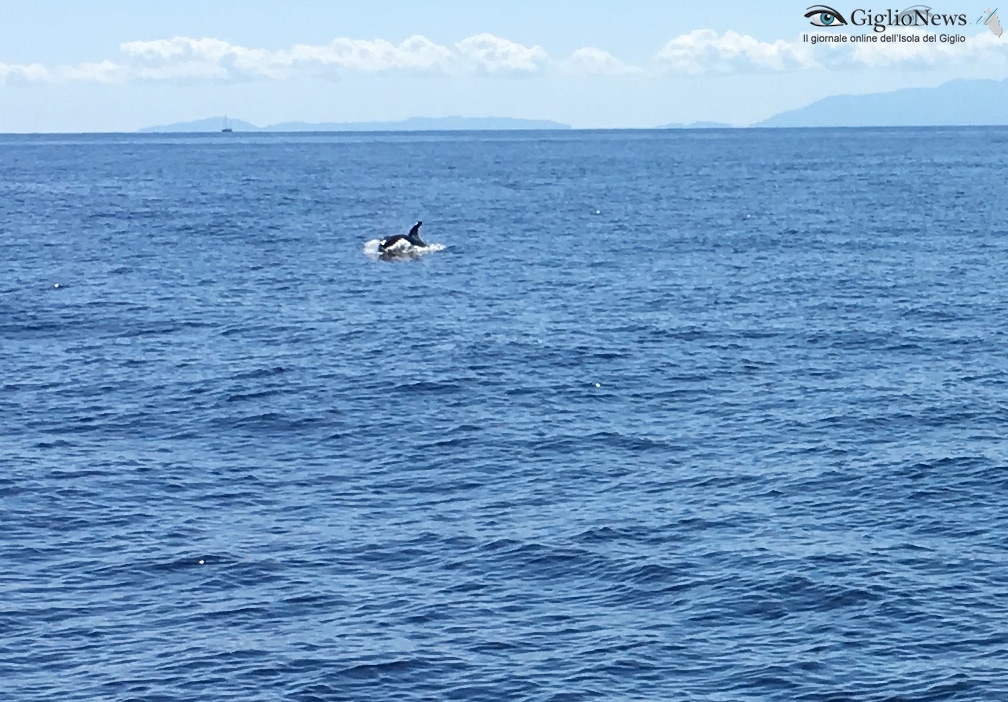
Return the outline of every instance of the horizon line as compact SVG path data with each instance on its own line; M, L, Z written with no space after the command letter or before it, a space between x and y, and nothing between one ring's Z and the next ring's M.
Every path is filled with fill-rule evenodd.
M374 129L267 131L236 131L228 133L217 131L152 131L148 129L128 131L14 132L0 132L0 137L35 136L217 136L223 138L233 138L237 135L275 136L322 135L333 134L346 135L431 134L473 133L480 132L490 133L539 132L558 133L581 132L641 132L656 131L660 132L762 130L774 131L793 130L922 129L1008 129L1008 124L985 124L937 124L915 125L884 124L870 125L813 125L797 126L751 125L699 127L668 127L664 126L646 127L575 127L553 128L504 128L422 129Z

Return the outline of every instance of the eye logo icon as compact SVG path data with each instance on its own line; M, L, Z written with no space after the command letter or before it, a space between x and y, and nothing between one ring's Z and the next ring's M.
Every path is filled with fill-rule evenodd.
M804 16L809 19L813 26L826 28L843 26L848 24L841 14L831 7L824 5L815 5L808 8Z

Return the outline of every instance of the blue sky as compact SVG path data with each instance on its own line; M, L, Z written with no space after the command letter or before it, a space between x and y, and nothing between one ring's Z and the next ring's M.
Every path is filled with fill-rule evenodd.
M1008 74L1008 41L973 23L985 8L979 3L933 5L936 11L966 13L970 24L954 29L968 38L958 45L812 46L800 41L803 33L814 31L804 16L808 2L685 2L646 0L631 2L516 1L344 2L312 0L264 1L164 1L24 2L1 0L0 5L0 131L130 131L146 126L224 114L254 122L395 120L411 116L504 116L555 119L579 127L641 127L706 120L745 125L832 94L872 92L937 84L953 78L1005 78ZM833 2L842 13L859 5Z

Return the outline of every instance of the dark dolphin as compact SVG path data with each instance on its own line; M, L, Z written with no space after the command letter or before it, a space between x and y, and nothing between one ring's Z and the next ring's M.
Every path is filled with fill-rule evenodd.
M419 237L419 229L422 225L422 221L418 221L406 235L395 235L391 237L381 239L379 243L379 254L388 252L388 249L401 241L405 241L416 247L424 247L428 245Z

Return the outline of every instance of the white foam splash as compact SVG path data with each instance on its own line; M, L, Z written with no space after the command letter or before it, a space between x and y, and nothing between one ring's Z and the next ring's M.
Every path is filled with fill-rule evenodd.
M366 242L363 249L363 253L374 260L397 260L413 258L418 258L426 254L443 250L446 248L444 244L434 243L421 247L414 246L407 241L401 240L397 242L383 252L379 253L380 240L374 239Z

